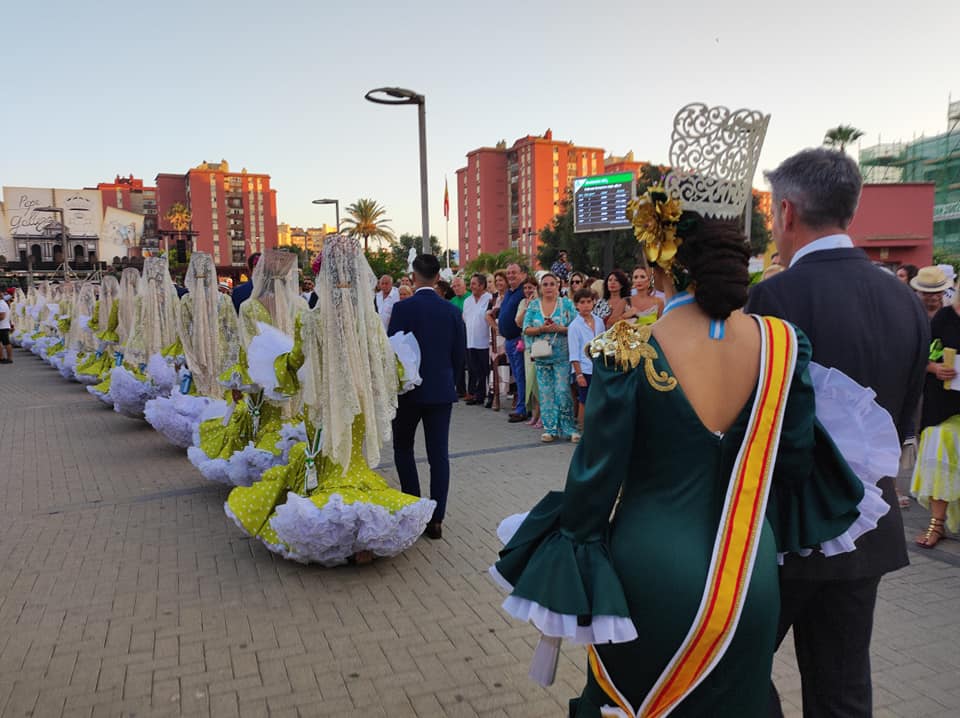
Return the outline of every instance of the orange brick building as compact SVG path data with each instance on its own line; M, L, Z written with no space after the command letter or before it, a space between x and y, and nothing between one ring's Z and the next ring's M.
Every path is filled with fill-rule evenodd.
M550 223L560 210L562 200L574 177L599 175L606 172L603 148L578 146L571 142L555 141L549 128L542 136L528 135L515 141L509 149L503 141L496 146L479 148L467 153L467 165L456 172L460 263L469 262L482 253L497 253L512 247L529 257L536 256L539 231Z
M270 177L266 174L248 172L245 168L238 172L231 172L226 160L216 163L204 162L188 171L185 175L161 173L156 176L159 229L160 233L172 233L173 229L165 215L173 204L180 201L191 210L191 230L195 236L193 250L211 253L217 266L243 266L250 254L278 247L276 191L270 188Z

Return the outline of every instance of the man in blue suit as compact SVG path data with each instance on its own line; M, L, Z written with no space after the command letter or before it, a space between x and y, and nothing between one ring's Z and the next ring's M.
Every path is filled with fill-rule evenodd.
M414 334L421 351L421 385L399 397L399 407L393 423L394 459L403 492L420 497L420 485L414 454L414 443L417 427L422 420L430 472L430 497L438 504L425 532L428 538L441 539L449 484L449 466L448 441L452 404L458 400L454 378L463 373L465 358L465 327L461 314L455 306L439 297L434 288L439 275L440 263L434 255L422 254L413 261L415 292L410 299L395 303L388 327L388 336L403 331Z

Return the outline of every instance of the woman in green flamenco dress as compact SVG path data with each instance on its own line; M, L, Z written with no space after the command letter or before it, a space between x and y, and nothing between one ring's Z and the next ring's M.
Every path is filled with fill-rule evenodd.
M255 485L233 489L224 509L245 533L260 538L271 551L300 562L336 566L353 558L359 562L399 554L419 538L433 514L435 502L393 490L370 466L379 463L381 446L390 433L402 377L416 375L417 367L401 367L372 302L376 279L354 238L338 236L326 239L316 285L319 298L316 309L302 314L292 342L264 332L249 347L251 374L268 392L284 395L299 394L304 407L307 440L291 449L289 463L269 469Z
M95 311L88 324L88 328L92 335L94 349L86 354L82 361L78 359L78 363L74 373L74 378L84 384L99 383L101 374L113 366L113 353L112 348L118 342L117 328L119 315L118 298L120 286L116 277L109 275L102 279Z
M179 300L170 275L167 257L150 257L145 260L137 294L135 319L128 338L123 347L122 363L111 370L109 396L116 412L132 418L142 418L146 402L155 397L169 394L176 380L176 373L164 355L168 348L177 344L177 319Z
M109 405L113 405L109 395L111 380L111 373L114 367L122 365L124 358L124 348L132 333L136 317L137 307L137 296L140 284L140 272L135 268L129 267L123 270L119 283L119 290L106 327L98 335L103 352L97 365L90 369L99 369L99 379L94 382L88 382L87 391Z
M47 337L38 341L31 351L51 365L53 357L65 350L65 340L70 328L70 321L71 313L76 296L77 286L74 281L67 281L62 284L52 286L51 299L48 303L49 312L45 325Z
M804 336L784 321L742 314L749 282L747 245L735 222L680 213L679 203L661 190L649 193L633 209L635 226L669 300L661 320L649 327L619 322L589 345L594 367L582 440L573 456L564 491L549 494L527 514L509 519L497 531L506 544L490 574L510 594L503 607L512 617L533 623L544 637L535 652L531 677L545 684L551 682L561 639L587 644L587 683L580 697L571 702L570 715L579 718L656 716L736 718L766 715L779 609L778 554L820 551L827 555L853 550L855 537L873 528L887 508L877 489L856 476L820 423L810 375L811 346ZM896 433L888 416L893 450L897 449ZM691 289L678 293L672 278Z
M63 354L53 359L52 364L65 379L72 379L78 362L83 360L87 354L95 350L95 338L89 326L97 311L96 286L90 282L86 282L81 285L71 310L70 327L65 340L65 350Z
M193 445L188 450L188 457L206 479L236 486L249 486L267 469L286 460L287 449L303 436L296 407L285 397L271 397L248 375L247 350L250 343L260 332L260 325L273 327L288 336L292 335L296 315L309 309L299 293L297 258L293 253L276 250L265 251L253 271L251 296L241 305L239 315L240 350L236 364L221 374L220 384L230 391L233 402L224 413L213 411L214 416L205 416L195 431Z
M186 359L186 364L180 371L180 380L169 396L158 397L147 402L144 411L145 418L154 428L172 443L183 448L192 446L195 431L206 414L223 417L228 409L223 397L226 391L218 381L219 375L237 363L240 344L238 333L237 315L229 296L219 292L216 268L211 254L194 251L183 282L188 292L180 299L179 324L179 346Z

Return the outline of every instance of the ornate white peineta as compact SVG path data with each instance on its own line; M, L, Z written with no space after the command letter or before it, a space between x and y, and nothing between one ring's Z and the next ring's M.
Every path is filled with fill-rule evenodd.
M665 189L670 196L680 199L685 209L697 212L706 217L735 218L741 214L751 193L752 182L770 117L757 110L741 109L734 111L722 106L710 107L702 103L691 103L680 109L675 117L670 150L670 162L672 169L665 181Z

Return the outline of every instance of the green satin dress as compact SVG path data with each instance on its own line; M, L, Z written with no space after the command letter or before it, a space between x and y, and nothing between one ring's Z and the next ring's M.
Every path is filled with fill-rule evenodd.
M686 637L700 605L731 473L745 434L754 399L750 398L725 436L714 434L703 425L679 385L669 390L649 376L643 363L625 371L601 357L595 359L582 440L571 461L565 491L548 494L530 513L500 555L496 569L513 587L512 595L533 602L555 613L577 616L579 626L589 626L593 616L626 616L634 623L639 638L630 642L595 646L616 687L638 708ZM730 644L716 668L670 714L672 718L765 716L779 610L777 552L798 551L842 534L854 521L864 490L815 419L814 393L807 370L812 351L808 340L799 333L798 359L788 401L758 553L741 617ZM582 695L571 702L571 717L598 717L602 706L612 704L588 669L588 681ZM649 339L655 373L672 378L672 371L654 337Z

